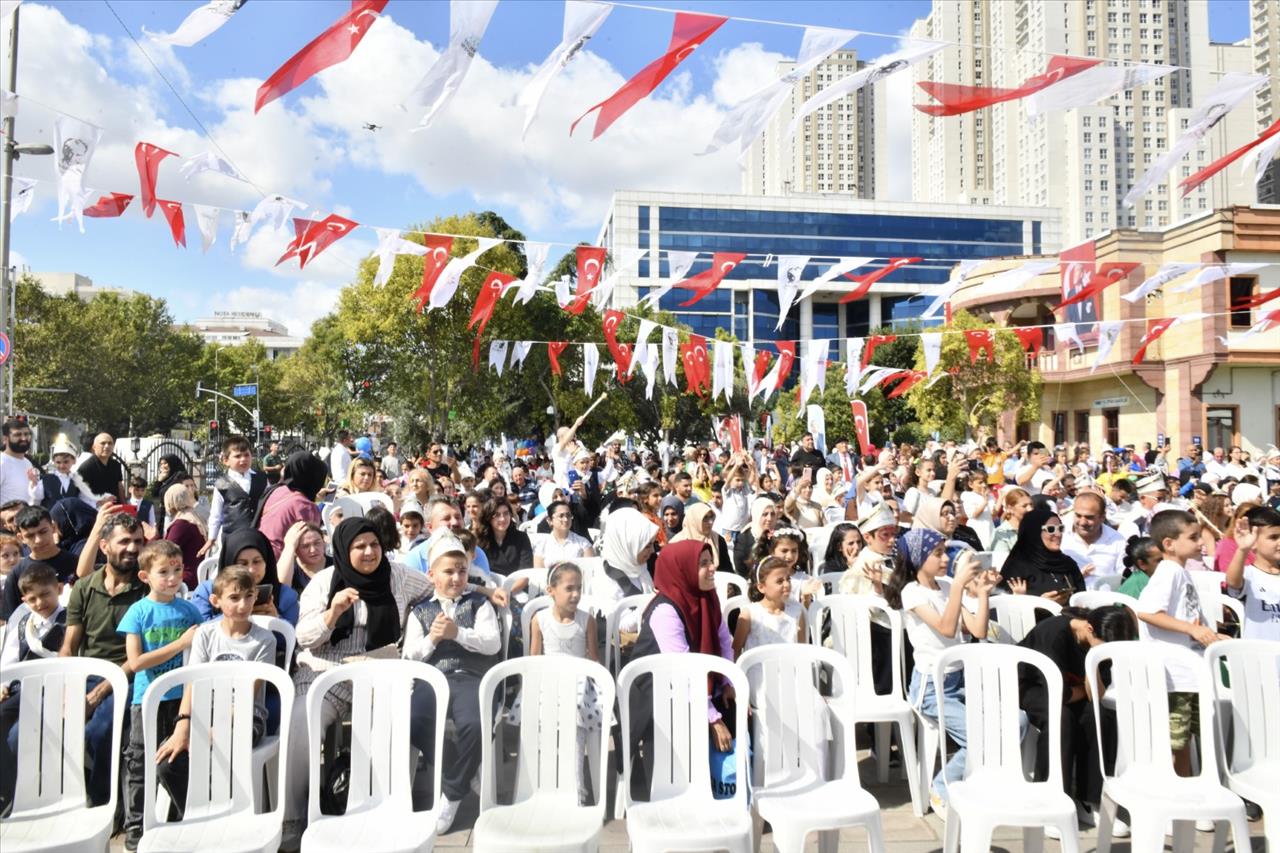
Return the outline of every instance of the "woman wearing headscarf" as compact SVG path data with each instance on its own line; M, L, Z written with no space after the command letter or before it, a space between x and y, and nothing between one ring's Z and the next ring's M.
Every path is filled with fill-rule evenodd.
M299 602L297 593L290 587L281 585L278 576L276 556L267 539L260 531L249 528L232 532L225 536L219 556L219 570L233 564L240 564L249 568L257 585L270 587L270 597L254 606L254 615L279 616L294 625L299 620ZM199 584L192 594L191 600L206 621L220 618L220 613L210 600L213 584L212 578Z
M1047 508L1038 508L1030 512L1021 520L1016 541L1001 569L1004 580L1011 591L1050 598L1065 606L1072 592L1086 589L1084 579L1076 562L1060 549L1065 530L1063 523L1055 512Z
M189 589L195 589L198 584L197 570L201 560L200 553L207 540L207 528L204 522L194 511L195 503L188 489L181 482L175 482L164 491L163 506L168 522L163 538L178 545L183 554L183 581Z
M660 523L659 544L664 545L673 540L683 529L686 509L684 503L678 496L672 494L662 498L659 507L659 515Z
M157 470L157 480L152 486L150 492L155 513L155 522L157 531L162 534L166 531L165 522L167 511L164 506L164 500L170 486L180 482L188 475L181 457L176 454L165 454L159 460Z
M294 681L296 693L287 755L288 769L284 800L285 818L282 848L297 849L307 814L308 762L307 690L318 675L343 663L344 659L386 649L399 642L404 621L410 609L432 591L425 575L391 564L380 544L376 527L365 518L349 518L339 524L332 535L334 565L317 572L302 594L296 635L298 651ZM350 683L340 682L326 695L322 707L322 726L327 727L348 712L351 698Z
M669 540L672 544L684 541L694 541L706 543L711 549L714 563L717 571L729 571L732 562L728 545L723 536L713 530L716 514L714 506L704 503L699 503L687 508L681 532Z
M324 461L307 451L299 450L290 455L284 464L281 481L269 488L263 496L255 526L265 535L271 544L276 559L283 552L285 535L298 522L308 522L318 526L322 524L321 513L316 504L316 497L324 486L328 473L328 467Z
M951 561L950 565L954 565L957 555L949 543L959 542L975 551L983 550L980 541L971 529L959 524L959 514L955 501L931 497L922 497L912 521L912 527L930 529L942 534L948 541L948 555Z
M768 536L774 527L777 517L777 507L773 498L764 493L754 498L751 505L751 523L747 529L741 532L735 540L733 552L735 570L742 577L749 578L755 563L754 553L757 541Z
M610 515L603 528L601 554L604 561L603 576L597 576L593 581L593 592L606 600L618 600L626 596L654 592L654 580L649 571L648 564L658 533L658 527L636 509L624 508Z

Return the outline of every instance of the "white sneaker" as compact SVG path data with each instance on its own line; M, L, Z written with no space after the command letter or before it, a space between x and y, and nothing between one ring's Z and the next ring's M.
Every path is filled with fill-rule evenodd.
M1112 838L1116 839L1125 838L1129 838L1131 834L1129 825L1124 821L1117 817L1114 821L1112 827Z
M446 797L442 797L442 803L440 812L437 820L436 831L438 836L448 833L454 823L460 805L460 801L451 801Z
M1196 830L1200 832L1214 832L1216 825L1215 821L1208 819L1200 819L1196 821L1195 826Z
M945 821L947 818L947 805L945 800L936 792L930 792L930 805L933 811L937 814L939 818Z
M1083 804L1077 804L1077 818L1079 826L1089 828L1096 826L1097 822L1097 814Z

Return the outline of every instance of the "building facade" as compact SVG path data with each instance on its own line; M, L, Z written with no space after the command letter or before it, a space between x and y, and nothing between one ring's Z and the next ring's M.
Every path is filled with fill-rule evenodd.
M293 353L300 349L305 339L289 335L287 327L259 312L229 311L214 311L212 317L197 319L186 327L196 333L207 343L235 346L252 340L261 343L267 351L268 358L273 360Z
M1044 348L1035 363L1044 379L1040 421L1020 431L1051 445L1084 442L1095 448L1169 438L1180 455L1196 440L1207 448L1238 444L1255 455L1269 444L1280 443L1280 332L1244 335L1276 302L1253 310L1229 310L1243 298L1280 289L1280 209L1235 207L1213 212L1156 232L1126 229L1110 232L1092 243L1097 264L1138 261L1143 264L1124 281L1103 290L1096 306L1099 321L1127 321L1109 357L1095 368L1098 336L1081 327L1083 347L1057 339L1047 328ZM1026 262L1026 258L996 260L971 272L954 295L952 305L1004 326L1041 325L1061 320L1050 310L1062 300L1062 283L1058 269L1043 274L1012 293L991 284L992 276ZM1176 262L1222 263L1257 262L1270 264L1248 274L1232 276L1183 293L1173 292L1196 275L1195 270L1136 304L1120 299L1161 264ZM1188 317L1152 344L1139 364L1131 363L1151 320L1170 317ZM1012 435L1020 425L1005 422L1002 429Z
M110 294L127 298L136 295L136 291L125 288L95 286L89 277L74 272L34 272L30 274L39 281L41 287L45 292L55 296L73 295L84 301L88 301L100 294Z
M1272 91L1280 77L1280 5L1272 0L1251 0L1250 8L1251 52L1255 73L1271 76L1271 84L1260 89L1255 95L1255 110L1258 132L1263 131L1280 117L1280 104L1273 97ZM1280 203L1280 165L1273 161L1262 180L1258 193L1258 202L1263 203Z

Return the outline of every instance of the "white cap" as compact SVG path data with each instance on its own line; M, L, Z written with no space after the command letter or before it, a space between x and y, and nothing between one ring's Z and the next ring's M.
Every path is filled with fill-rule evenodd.
M1263 491L1259 486L1251 483L1240 483L1232 490L1231 497L1234 504L1238 506L1248 502L1261 502Z
M428 554L428 564L433 565L440 557L450 554L457 554L466 557L466 550L461 542L456 536L448 533L441 535L430 544Z
M460 479L474 479L475 475L469 465L465 462L459 462L457 467Z
M73 457L78 456L78 451L70 442L65 434L59 434L55 437L50 454L51 458L60 455L69 455Z
M886 503L878 503L870 514L858 522L858 528L865 536L873 533L880 528L897 525L897 518L893 512Z
M1142 478L1136 481L1135 485L1139 495L1153 495L1168 489L1163 474L1156 473Z

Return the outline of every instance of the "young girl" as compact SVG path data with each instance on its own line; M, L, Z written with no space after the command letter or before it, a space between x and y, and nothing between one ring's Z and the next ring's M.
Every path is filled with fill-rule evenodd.
M0 592L4 588L12 571L22 559L22 553L21 546L16 537L10 534L0 534Z
M757 547L757 562L767 557L777 558L791 569L791 595L805 607L811 603L814 595L822 590L821 581L811 576L811 558L806 538L802 532L794 528L783 528L773 532L772 536Z
M968 551L960 555L954 578L947 578L946 540L938 532L922 528L913 528L900 537L897 563L883 590L889 605L903 611L906 630L914 650L915 667L908 692L909 700L927 717L937 720L939 695L946 706L946 731L959 748L934 779L930 798L933 809L941 815L945 813L945 796L944 780L955 781L962 778L965 765L966 730L965 723L965 689L962 671L947 673L942 684L936 691L931 683L934 664L942 650L965 642L967 636L985 640L987 633L989 594L994 585L991 578L984 575L976 585L976 613L964 608L965 587L981 574L981 567Z
M753 571L752 584L747 592L751 603L739 613L733 640L735 659L744 651L764 645L779 643L804 642L806 629L804 611L800 604L791 597L792 587L791 566L779 558L769 557L760 561Z
M830 535L823 562L820 567L820 575L832 572L845 572L851 567L865 544L864 538L854 523L842 523L835 526Z

